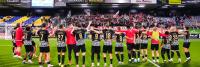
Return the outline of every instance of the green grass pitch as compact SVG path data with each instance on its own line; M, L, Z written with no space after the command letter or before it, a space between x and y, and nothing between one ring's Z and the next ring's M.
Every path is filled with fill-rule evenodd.
M13 58L12 51L12 44L10 40L0 40L0 67L36 67L40 66L38 64L37 58L33 58L34 64L22 64L22 60L20 59ZM190 63L189 64L185 63L182 62L185 61L185 57L182 46L183 42L183 40L180 40L180 47L182 63L177 63L177 57L175 53L174 63L169 63L163 64L165 63L161 63L157 64L162 67L200 67L200 56L199 52L200 48L200 40L196 39L192 39L194 40L191 40L190 53L191 51L191 59L192 59ZM125 54L124 60L125 60L123 65L119 65L115 55L114 53L114 49L113 50L113 67L155 67L154 65L149 62L142 63L138 63L128 64L128 58L127 49L124 50L124 54ZM57 56L56 39L54 38L50 38L49 40L50 44L51 60L51 65L52 63L55 67L59 67L57 61ZM86 67L90 67L91 65L91 51L90 53L91 47L91 42L90 40L86 40ZM102 51L101 50L100 66L101 67L103 67L104 64ZM149 43L148 52L148 58L151 59L151 53L149 47L150 49L150 45ZM110 64L109 57L109 55L107 55L107 64ZM34 39L34 40L38 46L39 43L39 41L38 39ZM68 62L68 59L66 54L66 59L65 64L69 63ZM97 65L97 61L96 56L95 54L95 65ZM75 63L75 58L73 54L73 59L72 57L73 63ZM79 66L83 65L82 64L82 60L79 61ZM37 47L37 55L39 55L39 50ZM23 46L22 55L25 53ZM101 44L101 48L102 50L103 43L102 41ZM75 65L71 65L73 66L66 66L69 67L75 67ZM162 58L160 56L160 62L162 61ZM82 57L78 57L81 59L82 59ZM115 44L114 41L113 44ZM123 47L126 48L126 46ZM114 47L114 45L112 46Z

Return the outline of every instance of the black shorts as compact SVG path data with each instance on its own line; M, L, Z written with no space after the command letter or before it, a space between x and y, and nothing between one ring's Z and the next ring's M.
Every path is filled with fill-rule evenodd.
M184 42L183 47L185 48L189 48L190 46L190 42Z
M35 48L35 44L36 45L34 41L32 41L32 44Z
M16 43L14 41L13 43L12 41L13 47L17 47Z
M77 52L81 52L79 51L85 52L86 51L85 44L83 45L78 45L77 48Z
M179 45L171 45L171 50L179 50Z
M143 44L145 43L141 44L141 49L147 49L148 44Z
M100 46L92 46L92 52L95 53L100 53Z
M108 53L106 52L111 53L112 53L112 45L104 45L103 48L103 53Z
M159 48L159 44L151 44L151 50L158 50Z
M115 51L118 52L123 52L123 47L115 47Z
M57 47L58 52L66 52L66 47Z
M139 45L141 44L135 44L134 47L134 49L139 50L141 46Z
M168 54L170 53L170 49L161 48L163 49L161 49L161 54L169 53Z
M50 48L48 47L40 47L40 52L45 52L46 53L50 52Z
M33 52L34 49L32 45L26 45L24 46L26 51L27 52Z
M133 43L131 44L127 44L127 49L129 50L133 50L134 48L134 44Z

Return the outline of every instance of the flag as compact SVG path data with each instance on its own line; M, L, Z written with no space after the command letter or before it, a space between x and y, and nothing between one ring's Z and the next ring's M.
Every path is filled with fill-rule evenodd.
M119 9L113 16L113 18L117 18L119 15L119 11L120 13Z
M68 13L67 18L70 18L71 16L71 9Z
M85 9L84 11L89 17L90 15L90 10L89 9Z

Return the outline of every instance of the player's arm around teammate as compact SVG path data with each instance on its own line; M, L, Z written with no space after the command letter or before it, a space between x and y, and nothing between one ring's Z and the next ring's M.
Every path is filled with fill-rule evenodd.
M27 26L26 27L24 33L24 45L26 53L25 54L23 62L24 64L27 63L26 60L28 56L28 63L32 64L33 62L32 63L32 58L34 50L34 45L36 44L32 42L32 34L31 27Z
M116 43L115 46L115 53L119 64L123 64L124 59L123 48L124 45L123 44L125 38L125 34L121 32L115 32L115 37L113 38ZM119 28L117 31L120 30ZM121 58L120 56L121 54Z
M190 40L190 36L189 27L185 27L184 30L183 35L185 36L184 39L183 47L186 58L186 61L184 62L190 62L191 60L190 56L190 52L189 48L191 43Z
M17 27L15 33L15 40L17 48L16 49L16 55L13 57L16 57L22 59L21 54L21 48L23 44L22 37L23 39L23 30L19 22L16 26Z
M66 32L64 30L64 26L63 25L59 25L59 29L57 29L55 33L55 37L57 38L57 44L58 58L58 64L59 66L64 67L65 63L64 65L65 59L66 46L65 42L66 36Z
M104 62L104 66L108 65L106 63L106 55L108 51L110 58L110 66L112 66L112 40L115 32L114 31L113 29L112 31L112 27L108 27L102 31L103 33L104 44L103 48Z
M44 22L42 25L42 28L36 33L39 35L40 45L40 54L38 58L38 60L40 67L43 67L42 58L43 54L45 57L45 63L49 64L48 65L48 67L52 67L53 65L50 64L50 49L48 39L49 33L47 29L46 30L47 26Z

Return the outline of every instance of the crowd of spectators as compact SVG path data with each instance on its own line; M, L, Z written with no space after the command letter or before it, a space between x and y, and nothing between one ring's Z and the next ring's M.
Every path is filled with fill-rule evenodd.
M99 14L91 15L89 16L85 14L75 15L69 16L71 17L65 16L61 16L57 15L57 16L51 18L49 21L52 25L52 26L56 26L60 24L62 24L66 25L70 23L72 23L76 25L87 25L89 21L92 21L92 24L100 26L125 26L130 25L128 26L135 24L142 26L144 26L148 27L156 23L157 24L163 25L165 27L173 25L175 25L179 27L188 26L195 28L199 28L200 24L198 23L200 20L200 16L185 16L187 15L181 16L165 17L158 17L147 14L141 13L137 13L133 14Z

